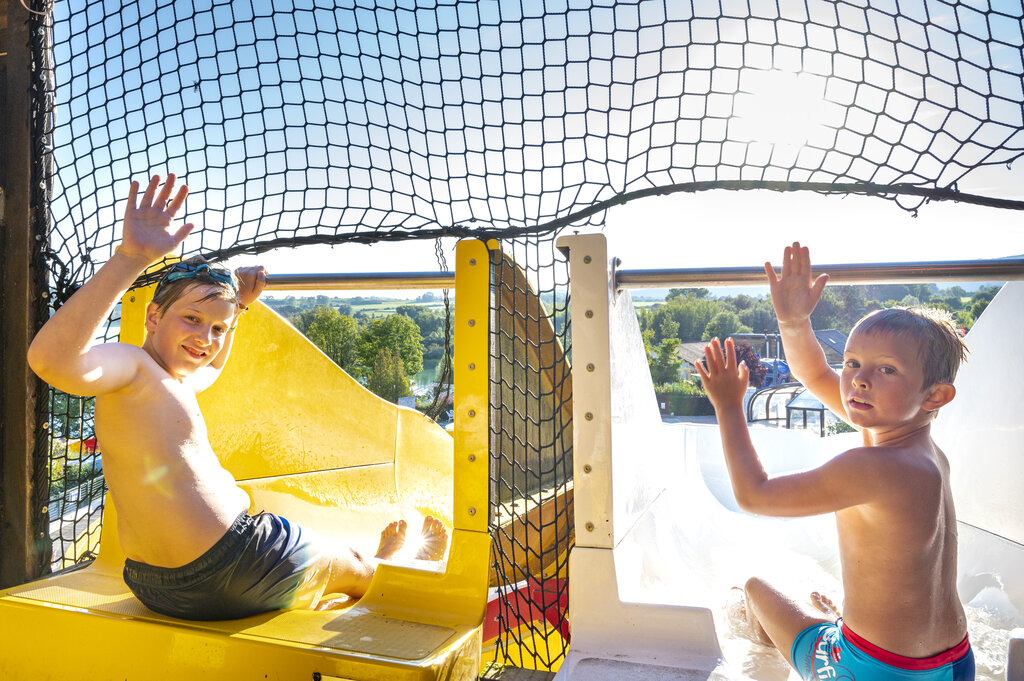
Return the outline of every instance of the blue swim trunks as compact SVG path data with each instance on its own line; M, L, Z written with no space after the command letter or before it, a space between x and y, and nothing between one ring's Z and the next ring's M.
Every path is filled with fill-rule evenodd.
M308 534L285 519L267 512L252 516L242 512L219 541L201 556L184 566L173 568L158 567L127 559L123 573L125 582L138 599L150 609L162 614L189 620L219 620L236 619L282 608L315 606L323 593L330 570Z
M810 626L798 634L792 645L791 658L798 673L807 681L825 681L829 679L845 679L860 681L887 679L911 681L973 681L975 674L975 660L967 636L955 647L929 658L911 658L885 651L857 635L839 620L836 624L823 623Z

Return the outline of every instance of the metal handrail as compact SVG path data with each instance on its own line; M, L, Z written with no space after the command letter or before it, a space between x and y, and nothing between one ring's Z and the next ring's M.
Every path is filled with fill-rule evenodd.
M831 283L853 284L930 283L942 280L963 281L999 281L1024 280L1024 258L1008 258L1004 259L978 260L819 265L812 268L812 277L828 272ZM740 268L706 268L631 270L617 269L615 273L616 289L683 287L691 286L712 287L767 285L766 275L762 267L744 267Z
M267 290L343 290L436 289L455 288L455 274L451 271L433 271L426 272L338 273L282 274L268 274Z
M1024 258L1004 258L1006 259L821 265L812 268L812 276L828 272L831 283L857 284L916 283L930 283L942 280L959 281L1001 281L1024 280ZM425 272L327 273L293 274L272 274L268 276L267 290L344 290L435 289L454 288L455 274L451 271ZM765 273L761 267L735 267L727 268L650 269L644 270L616 269L614 275L617 289L634 289L696 286L714 287L766 285Z

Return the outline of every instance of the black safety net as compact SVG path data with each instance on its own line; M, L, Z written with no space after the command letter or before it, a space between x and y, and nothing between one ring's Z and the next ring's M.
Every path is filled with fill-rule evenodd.
M174 172L190 185L186 217L199 225L182 252L215 259L285 247L467 236L497 238L518 256L545 309L514 306L507 316L531 324L565 319L564 300L553 294L557 258L536 256L564 226L603 223L605 209L641 196L722 188L866 194L891 198L910 211L938 199L1022 209L1015 198L957 189L983 166L1003 170L1024 152L1024 11L1019 3L932 0L659 0L486 2L189 0L58 2L27 1L37 72L37 206L46 220L45 252L50 306L59 307L113 252L130 180ZM498 323L494 361L517 378L497 378L491 410L522 425L494 425L493 529L550 501L551 517L561 526L552 551L502 542L543 566L538 576L519 553L494 558L501 589L542 593L557 576L572 525L565 492L571 488L566 389L545 384L547 354L515 349L522 339ZM54 393L49 421L55 565L91 557L82 533L97 528L102 494L102 454L94 448L90 404ZM533 648L537 666L557 663L562 650ZM508 628L525 618L505 613ZM106 335L117 336L117 311Z
M491 594L484 637L495 664L546 670L557 669L568 647L568 553L574 541L573 506L573 455L571 354L567 263L559 256L550 237L525 237L506 240L491 249L492 279L490 422L490 531L492 538Z

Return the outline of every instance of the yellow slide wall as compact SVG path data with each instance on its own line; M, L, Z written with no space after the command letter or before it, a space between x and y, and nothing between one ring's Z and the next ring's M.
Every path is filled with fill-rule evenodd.
M214 450L251 496L253 509L274 511L329 538L336 537L372 554L384 523L399 517L408 519L413 533L425 513L441 518L451 533L450 553L442 564L381 565L366 596L350 608L332 611L289 610L228 622L187 622L154 614L132 597L119 574L124 560L117 542L115 512L108 497L99 559L87 567L0 592L0 676L6 679L230 679L255 678L336 679L474 679L480 664L480 634L486 600L490 541L487 535L488 258L484 243L466 240L457 248L455 334L458 362L455 373L456 429L454 438L419 413L384 402L360 386L272 311L258 304L242 319L232 356L218 382L199 397ZM122 305L122 341L141 344L145 290L128 293Z

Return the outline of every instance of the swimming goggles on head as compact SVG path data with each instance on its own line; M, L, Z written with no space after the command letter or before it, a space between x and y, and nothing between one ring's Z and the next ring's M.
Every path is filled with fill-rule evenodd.
M173 265L166 275L162 278L158 284L157 289L164 285L183 279L190 278L194 278L201 274L205 274L217 281L230 285L233 290L237 291L237 287L229 270L220 268L213 268L208 264L204 263L196 265L183 262L178 262Z

